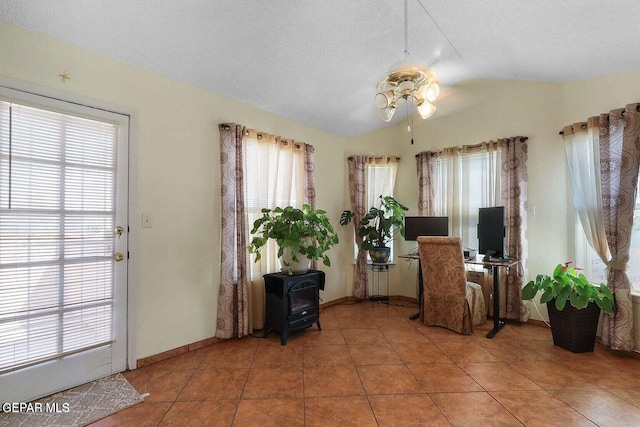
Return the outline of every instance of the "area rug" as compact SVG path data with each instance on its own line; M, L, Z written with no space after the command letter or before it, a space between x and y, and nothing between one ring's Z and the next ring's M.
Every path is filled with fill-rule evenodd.
M20 404L16 403L11 406L7 407L8 403L3 403L2 412L0 412L0 427L37 427L48 426L73 427L84 426L142 401L142 397L121 374L115 374L32 402Z

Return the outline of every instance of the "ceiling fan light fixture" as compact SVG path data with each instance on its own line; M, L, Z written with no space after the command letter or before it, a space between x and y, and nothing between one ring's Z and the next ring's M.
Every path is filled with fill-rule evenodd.
M378 92L375 98L375 103L379 115L384 121L389 122L393 116L398 99L405 99L405 101L415 100L419 114L424 119L431 117L435 112L436 108L433 104L440 92L439 82L434 72L423 62L409 59L408 42L408 0L404 0L404 12L405 60L396 64L388 74L378 85Z
M410 97L415 100L418 107L426 102L423 111L418 110L422 118L425 119L432 116L435 111L435 107L432 103L438 97L440 90L439 84L432 70L426 68L422 68L412 65L410 67L396 70L391 72L379 85L380 92L376 94L375 104L378 109L378 113L382 119L389 123L395 110L395 104L401 99L409 100ZM394 109L388 110L390 105L394 105Z

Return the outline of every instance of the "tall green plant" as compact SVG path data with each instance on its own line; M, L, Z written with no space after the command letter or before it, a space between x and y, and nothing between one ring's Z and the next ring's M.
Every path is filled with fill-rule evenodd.
M248 248L250 253L256 254L255 261L261 260L261 249L269 239L274 239L278 246L278 257L281 257L285 248L291 249L292 260L298 262L298 254L310 260L317 260L322 259L323 265L331 266L330 259L325 253L339 242L338 237L329 220L324 210L315 210L305 203L300 209L289 206L284 208L278 207L271 209L265 208L261 210L262 216L254 221L251 233L255 234Z
M384 196L380 195L380 204L378 208L372 207L359 223L358 235L363 238L362 249L369 250L379 247L385 247L387 243L391 241L396 233L400 233L403 238L405 234L404 223L405 212L409 209L390 196ZM344 210L339 221L342 226L349 224L353 220L354 214L351 210Z
M559 263L555 268L552 276L544 275L537 275L535 279L529 282L522 290L522 300L531 300L537 295L538 291L543 291L540 299L540 303L547 303L555 298L555 305L558 310L562 310L568 301L574 307L580 309L585 308L590 302L594 302L606 313L611 314L615 307L615 302L612 294L609 288L603 284L596 285L591 283L583 274L579 274L576 268L570 266L571 262L568 262L563 265Z

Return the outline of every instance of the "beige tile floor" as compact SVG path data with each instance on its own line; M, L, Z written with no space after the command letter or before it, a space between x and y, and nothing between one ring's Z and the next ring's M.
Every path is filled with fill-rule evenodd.
M473 336L462 336L444 329L424 326L407 318L417 310L407 306L365 302L349 305L337 305L324 309L321 314L322 332L314 326L290 336L286 346L281 346L276 332L263 339L259 335L216 344L129 372L124 374L140 393L150 393L144 402L97 422L93 426L448 426L640 426L640 359L611 351L597 344L594 353L575 354L553 346L550 330L536 325L508 324L493 340L484 337L492 323L477 328Z

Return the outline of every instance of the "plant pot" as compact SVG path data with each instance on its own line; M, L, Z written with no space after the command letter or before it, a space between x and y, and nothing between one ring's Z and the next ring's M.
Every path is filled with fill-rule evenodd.
M558 346L575 353L592 352L594 348L595 341L598 323L601 309L593 302L583 309L578 309L572 306L568 302L562 311L558 311L555 306L555 298L547 303L547 307L551 326L554 345Z
M310 265L310 260L298 252L297 257L299 261L292 260L291 251L289 248L284 248L282 257L280 259L281 272L284 274L294 274L292 275L304 274L308 272Z
M377 247L369 250L369 255L371 259L374 264L387 264L390 256L390 247Z

